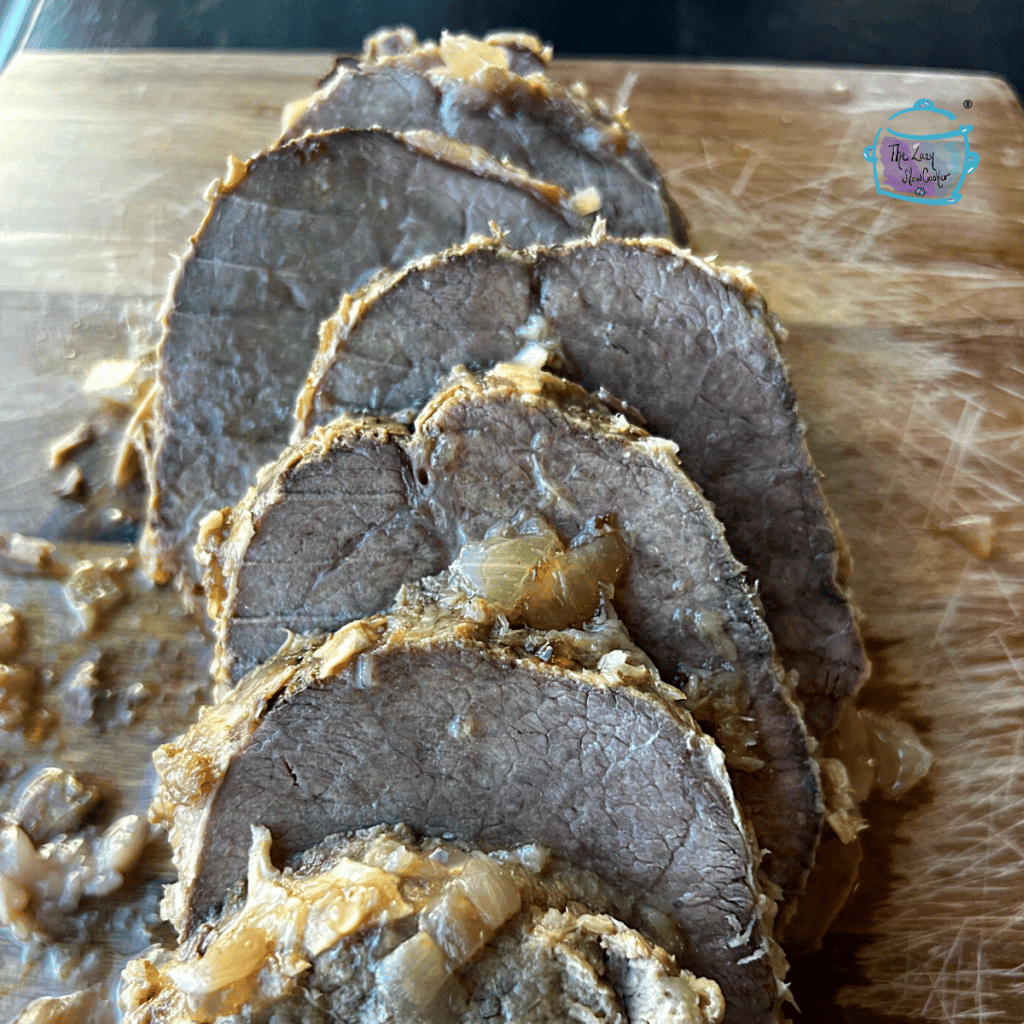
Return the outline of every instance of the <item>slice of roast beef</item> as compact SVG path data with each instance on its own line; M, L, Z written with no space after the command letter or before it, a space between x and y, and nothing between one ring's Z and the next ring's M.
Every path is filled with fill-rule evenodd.
M336 429L317 431L306 444L288 450L249 495L244 512L228 517L216 514L204 523L202 535L208 545L216 539L215 556L203 551L208 566L205 583L209 611L220 639L215 654L215 675L232 683L278 650L288 631L303 634L335 629L341 624L389 608L401 584L440 572L450 563L449 543L437 530L427 508L410 501L410 470L404 444L409 432L400 425L348 420ZM238 525L246 518L258 535L248 537Z
M671 237L680 244L687 242L685 224L648 152L623 119L600 117L593 106L543 75L525 77L512 71L504 47L462 36L443 36L439 46L372 60L357 67L340 68L327 85L309 98L287 107L285 138L297 138L309 130L378 126L397 131L425 129L478 146L573 194L594 190L578 197L581 213L601 212L611 233L626 236L653 235Z
M221 1016L244 1002L245 1019L256 1024L312 1024L330 1020L390 1024L403 1020L440 1021L456 1017L463 1024L546 1024L581 1017L583 1007L605 1024L650 1024L658 1019L683 1024L721 1024L725 1004L718 984L679 968L665 949L598 908L622 899L590 874L556 862L536 845L487 853L457 842L417 838L407 827L378 827L329 837L278 870L267 857L268 833L257 828L249 857L250 889L175 950L152 948L125 969L119 999L125 1024L192 1024L198 1016Z
M342 412L393 415L411 412L415 415L455 366L464 365L472 369L486 369L498 362L509 361L542 330L534 287L534 254L517 252L481 239L413 264L392 275L383 275L355 299L346 296L333 316L322 325L320 349L297 400L292 440L299 441L318 425L326 425Z
M727 1008L718 984L678 968L674 959L635 930L628 928L607 915L582 914L551 909L524 914L462 973L470 993L467 1020L488 1024L543 1024L581 1018L587 1011L608 1024L642 1024L663 1019L682 1024L712 1024L727 1018Z
M181 570L182 543L205 511L240 498L258 466L275 457L287 439L295 394L315 350L318 324L345 290L361 286L372 273L500 225L521 242L564 240L581 227L560 190L497 163L480 150L422 133L341 130L310 136L236 165L228 181L214 188L211 207L172 286L159 353L157 401L150 428L150 503L143 545L150 574L161 580Z
M604 1024L646 1024L661 1020L684 1024L720 1024L726 1007L718 984L679 968L665 949L598 908L625 900L586 871L555 861L536 845L485 853L458 842L417 838L409 827L378 826L327 838L278 870L269 860L267 830L256 827L249 857L249 891L233 899L217 917L173 950L151 947L125 970L119 996L123 1024L189 1024L239 1009L252 1024L314 1024L331 1020L386 1024L404 1020L439 1021L456 1018L464 1024L545 1024L580 1017L584 1008Z
M464 620L400 613L350 624L302 654L290 650L254 672L220 704L207 708L182 740L161 748L154 757L161 777L153 814L168 825L180 876L163 909L186 938L216 911L229 889L245 877L253 824L268 829L273 861L280 863L336 832L402 821L420 835L452 836L486 848L538 843L583 871L591 871L628 898L626 923L642 928L645 917L661 913L679 930L672 951L686 968L718 982L726 999L728 1021L775 1021L779 1004L778 955L769 938L772 904L756 883L756 849L731 792L722 754L680 707L675 691L623 659L606 658L594 669L551 663L486 638L486 628Z
M799 711L791 698L754 593L729 549L712 509L678 467L674 444L650 436L574 385L544 372L505 364L480 379L464 373L432 400L418 417L413 434L347 418L320 430L261 473L261 482L236 509L206 522L198 555L211 566L207 584L217 637L216 671L234 679L276 651L286 632L333 628L350 618L385 609L384 592L403 578L412 580L454 562L480 564L482 555L467 553L493 530L525 516L541 516L564 542L578 537L581 572L575 577L571 565L547 563L552 592L577 580L584 590L617 554L581 547L596 522L613 523L628 563L623 574L613 565L606 582L616 581L615 607L637 645L649 655L666 681L686 690L695 715L725 749L738 793L768 854L765 868L789 901L800 889L812 861L822 816L815 764ZM559 628L590 617L600 596L593 588L588 599L559 601L538 592L533 606L541 616L522 620L541 629Z
M476 368L513 356L530 336L560 350L565 362L557 371L595 392L602 387L641 412L649 430L677 442L682 466L713 503L735 553L757 586L783 663L799 672L799 691L812 733L821 736L833 726L844 699L856 690L868 668L846 586L849 560L806 445L794 394L778 348L779 332L758 294L742 275L706 263L663 242L605 238L517 254L487 241L428 259L379 282L355 303L347 299L322 334L321 349L297 407L297 436L343 411L385 413L420 407L446 371L460 362Z
M756 582L783 663L799 672L799 690L811 731L820 736L835 724L844 699L855 693L867 671L867 661L846 586L850 559L820 486L818 474L806 444L793 390L777 345L778 337L761 297L744 277L713 271L662 246L619 242L600 247L581 246L538 255L537 276L542 282L540 308L550 329L576 361L575 379L591 390L603 385L642 410L650 430L678 442L682 466L702 488L725 525L731 548ZM600 347L603 359L589 358ZM665 368L654 376L652 365Z

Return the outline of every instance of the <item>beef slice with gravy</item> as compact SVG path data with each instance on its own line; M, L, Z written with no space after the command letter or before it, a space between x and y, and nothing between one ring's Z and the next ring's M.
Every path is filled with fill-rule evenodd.
M552 369L596 392L601 389L639 411L650 431L675 441L681 466L713 503L734 552L757 587L782 660L799 674L798 689L812 734L820 737L833 728L843 704L867 675L868 665L846 585L850 561L806 444L794 393L778 347L782 333L749 281L738 272L717 268L663 241L598 238L518 253L484 240L420 262L378 283L356 299L347 298L323 330L320 351L296 408L296 437L343 411L393 414L422 406L445 373L460 362L477 369L515 356L530 340L555 354Z
M180 877L163 908L185 937L216 911L229 889L245 878L252 824L268 829L275 864L313 846L332 833L383 823L405 823L419 835L453 836L486 848L535 843L622 891L632 904L625 923L641 924L645 913L660 912L677 928L676 954L681 966L719 982L730 1022L774 1021L779 1011L782 960L770 938L772 904L756 880L757 852L731 791L720 749L698 731L674 691L646 672L622 674L606 662L593 669L556 665L481 636L481 628L463 620L399 613L350 624L307 651L287 651L249 675L223 702L206 709L184 738L160 749L155 758L160 776L153 814L168 825Z
M310 1003L319 1010L315 1020L389 1024L404 1020L445 1021L455 1015L461 1024L546 1024L584 1016L611 1024L640 1024L669 1019L675 1024L721 1024L726 1006L718 984L680 969L657 938L662 915L641 935L614 916L621 897L591 874L557 861L535 844L484 851L458 841L417 836L406 826L379 826L330 836L277 868L269 859L270 834L254 825L244 896L230 896L222 913L174 949L151 947L125 968L117 996L123 1024L191 1024L241 1010L256 1023L309 1024Z
M424 129L478 146L575 196L580 213L599 212L612 234L627 236L650 235L672 237L678 244L686 244L686 225L649 153L622 115L610 116L585 97L561 86L535 70L525 76L513 71L507 47L466 36L446 36L436 45L363 61L355 67L343 67L314 95L287 108L285 138L297 138L307 131L346 127L360 128L378 126L397 131Z
M709 505L680 469L673 443L652 437L578 387L552 375L520 366L502 365L481 378L462 373L426 405L411 434L398 425L346 418L315 432L261 473L261 481L235 510L215 513L205 524L196 554L208 564L207 587L217 638L216 670L228 682L276 651L286 633L333 628L350 618L385 609L387 589L446 567L500 526L537 515L565 541L585 542L595 523L611 523L624 551L624 570L612 572L615 608L637 645L651 658L666 681L685 691L694 714L723 747L741 800L768 855L765 868L789 901L800 889L813 860L822 814L817 772L804 726L751 589ZM579 545L582 586L603 568ZM571 589L576 577L560 568L551 587ZM567 626L595 610L569 603ZM545 621L526 624L551 629L560 624Z

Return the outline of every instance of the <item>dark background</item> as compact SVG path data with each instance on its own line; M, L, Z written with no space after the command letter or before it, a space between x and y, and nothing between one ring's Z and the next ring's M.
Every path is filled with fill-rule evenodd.
M561 4L548 0L399 0L382 3L363 0L41 0L32 29L23 31L26 47L204 47L357 50L365 34L382 25L411 24L423 38L436 37L442 28L480 33L498 27L526 27L554 45L556 53L880 65L977 70L1005 75L1020 93L1024 92L1024 3L1020 0L830 0L736 0L724 5L705 0L659 0L628 6L623 3ZM0 11L28 8L27 24L35 4L29 0L0 0Z

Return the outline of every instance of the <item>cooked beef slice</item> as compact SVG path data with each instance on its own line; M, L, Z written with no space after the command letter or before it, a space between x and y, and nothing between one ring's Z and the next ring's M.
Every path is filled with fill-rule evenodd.
M341 412L382 414L417 413L449 372L459 364L478 370L512 358L526 344L536 306L531 257L481 240L413 265L368 287L362 297L344 300L335 315L324 324L319 351L297 402L292 441L300 440L317 425L327 424Z
M183 569L181 545L206 511L240 498L258 467L276 456L287 439L295 394L315 350L318 325L344 291L360 286L373 272L467 238L497 222L523 243L564 239L578 232L579 223L559 190L497 163L481 151L420 132L404 136L376 130L338 131L310 136L255 157L215 189L212 204L172 287L159 354L157 399L151 425L150 500L143 546L150 574L161 580Z
M563 1024L571 1020L593 1020L608 1024L648 1024L657 1020L678 1024L719 1024L728 1009L716 983L678 969L669 954L609 916L534 909L523 913L459 973L456 984L439 993L442 1007L454 1006L459 1024ZM364 951L345 944L316 959L308 990L292 996L286 1006L279 1006L274 1017L253 1017L254 1024L306 1024L310 1005L322 1007L323 1017L313 1017L316 1024L347 1020L401 1024L408 1018L394 1013L373 987ZM171 1024L171 1020L156 1018L152 1024ZM763 1014L747 1020L772 1020Z
M402 583L439 572L450 563L448 542L439 534L428 512L410 503L409 465L402 445L391 441L408 437L408 431L396 424L347 421L339 430L318 432L302 447L289 449L253 494L248 512L230 519L233 529L247 513L259 536L246 538L239 529L228 530L228 522L217 517L205 525L205 537L222 538L205 580L210 614L223 638L215 654L215 673L233 681L273 654L285 639L285 630L308 635L388 608ZM245 572L232 572L228 567L244 561Z
M528 336L540 332L565 355L559 372L594 392L601 387L640 410L649 430L677 442L681 465L714 505L734 553L758 588L783 663L799 672L799 691L811 732L820 737L834 725L845 698L853 694L869 669L846 587L850 562L805 442L790 381L778 349L778 333L762 299L742 276L715 267L660 241L605 239L517 253L485 241L425 260L379 282L356 301L346 300L323 331L320 351L298 404L296 436L344 411L392 414L425 402L444 371L460 363L479 368L514 355Z
M514 928L502 933L459 977L470 991L468 1019L495 1024L560 1024L576 1016L617 1024L644 1024L661 1020L685 1024L725 1020L728 1009L717 986L708 979L693 978L690 972L680 971L670 957L635 930L627 928L606 915L580 914L550 910L521 917Z
M556 1024L582 1005L608 1024L670 1020L678 1024L720 1024L725 1005L718 984L679 969L663 948L607 913L591 913L593 884L586 873L553 862L535 847L486 853L447 840L418 840L407 827L379 827L329 837L278 871L266 857L267 834L261 829L249 854L249 874L255 885L174 951L152 948L125 969L120 995L125 1024L188 1024L244 1003L245 1020L255 1024L325 1024L329 1021L395 1022L410 1019L458 1019L463 1023ZM246 958L245 941L254 937L266 940L264 952ZM217 971L242 960L243 970Z
M482 378L460 374L422 410L413 433L344 417L285 453L237 508L207 524L198 554L210 565L207 585L217 638L216 671L234 680L277 650L286 631L335 627L353 616L383 610L382 592L404 576L408 581L453 562L462 547L522 515L540 514L566 542L583 533L595 520L612 518L630 559L625 577L615 591L615 607L636 644L650 657L666 681L686 690L697 718L724 747L739 795L768 854L765 868L789 901L799 891L812 861L822 816L816 770L799 710L791 698L753 590L746 584L710 506L679 468L673 444L650 436L574 385L544 372L504 364ZM379 566L383 587L365 579L369 566ZM380 537L390 546L378 556Z
M758 583L761 600L782 661L799 673L799 690L811 732L820 736L835 725L843 698L853 695L867 671L866 658L846 586L850 562L805 441L796 401L762 298L742 282L731 286L693 260L680 259L663 248L643 247L648 258L628 259L635 246L614 243L601 247L579 247L538 255L537 275L541 282L540 308L551 329L576 360L575 379L590 390L603 384L643 411L649 430L677 441L682 467L702 488L724 524L733 552ZM588 358L600 343L603 359ZM666 372L651 374L651 367L665 364Z
M397 131L423 129L473 144L575 194L594 187L599 195L583 212L599 211L613 234L627 236L651 235L671 237L680 244L687 242L685 224L648 152L623 119L601 118L591 104L541 74L525 77L510 71L505 49L466 37L445 37L425 61L424 50L377 59L354 68L340 68L328 85L306 100L287 107L285 138L297 138L309 130L379 126Z
M721 751L680 707L675 692L648 674L624 673L608 662L600 672L555 665L484 638L485 629L460 619L425 621L421 615L399 614L351 623L306 652L286 651L248 676L222 703L206 708L186 736L155 754L160 781L151 813L168 826L179 876L162 909L186 938L214 914L230 888L246 877L252 824L267 828L275 864L311 847L334 832L403 821L419 835L452 836L485 848L537 843L584 871L591 871L633 901L623 920L634 928L659 911L679 929L673 952L687 969L718 982L726 999L728 1021L774 1021L778 1008L777 953L769 939L772 904L755 881L756 847L733 798Z

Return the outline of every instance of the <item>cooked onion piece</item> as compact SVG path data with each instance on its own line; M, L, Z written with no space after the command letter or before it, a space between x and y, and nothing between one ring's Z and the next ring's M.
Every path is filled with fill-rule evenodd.
M826 743L826 753L842 761L849 775L853 798L860 803L875 789L886 799L896 799L906 794L924 778L932 765L932 756L911 726L890 715L882 715L867 709L846 706L836 729Z
M505 616L511 625L544 630L558 630L584 622L598 610L605 588L620 581L628 564L628 550L610 521L595 521L566 548L554 530L540 516L531 518L519 527L519 532L508 535L515 527L504 528L481 541L464 545L452 566L453 575L472 595L480 597Z
M0 924L9 927L16 938L23 942L41 931L39 918L48 913L73 911L84 896L103 896L115 891L123 883L123 875L134 865L141 853L149 834L147 821L138 815L128 815L117 820L100 836L75 835L42 845L37 849L30 838L17 824L0 825Z

